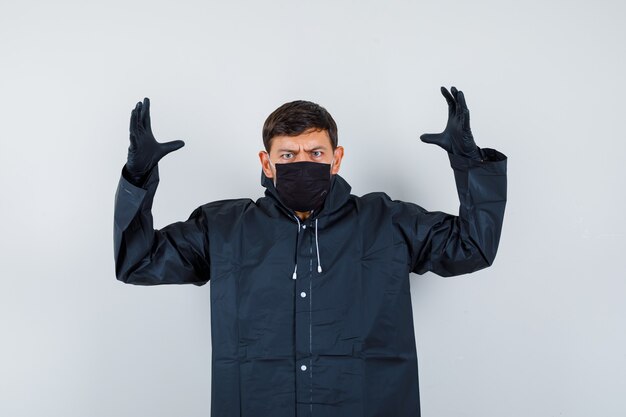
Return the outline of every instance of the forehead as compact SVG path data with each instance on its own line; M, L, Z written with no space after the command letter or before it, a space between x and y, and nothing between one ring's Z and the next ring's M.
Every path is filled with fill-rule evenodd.
M279 149L286 149L293 150L319 148L325 148L329 149L333 147L327 130L320 130L310 129L298 135L294 136L281 136L283 135L274 136L271 140L271 145L270 152Z

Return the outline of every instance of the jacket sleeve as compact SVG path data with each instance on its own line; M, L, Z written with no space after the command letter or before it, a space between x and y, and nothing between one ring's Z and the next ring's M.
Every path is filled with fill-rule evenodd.
M409 222L410 228L412 273L422 274L429 271L444 277L460 275L476 271L492 265L497 253L502 227L507 195L506 156L494 149L482 148L485 160L479 161L448 153L450 164L453 169L460 205L458 216L437 211L431 212L409 202L403 211L411 213Z
M186 221L173 223L158 230L153 229L152 205L159 179L158 166L154 166L142 186L135 186L125 178L123 168L115 195L114 222L114 251L116 278L124 283L140 285L185 284L203 285L209 281L208 234L207 222L202 206L195 209Z

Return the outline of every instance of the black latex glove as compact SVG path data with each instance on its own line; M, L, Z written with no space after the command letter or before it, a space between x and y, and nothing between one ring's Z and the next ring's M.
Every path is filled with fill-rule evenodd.
M128 175L130 181L136 185L143 184L149 171L167 154L184 146L184 141L178 140L162 143L157 142L151 130L150 115L149 111L150 105L149 99L145 96L143 103L139 102L131 113L130 126L130 145L128 149L128 156L125 171Z
M481 150L475 143L471 132L469 111L462 91L458 91L453 85L451 89L452 95L445 87L441 86L441 92L448 104L448 121L444 131L437 134L424 134L419 137L423 142L436 144L450 153L478 160L484 160Z

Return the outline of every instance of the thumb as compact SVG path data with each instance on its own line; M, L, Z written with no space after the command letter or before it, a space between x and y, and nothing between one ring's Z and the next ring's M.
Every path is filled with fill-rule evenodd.
M439 144L440 140L440 134L422 134L420 137L421 140L426 143Z
M185 145L184 141L180 140L173 140L175 141L166 142L161 144L160 146L161 156L164 156L171 152L175 151L179 149Z

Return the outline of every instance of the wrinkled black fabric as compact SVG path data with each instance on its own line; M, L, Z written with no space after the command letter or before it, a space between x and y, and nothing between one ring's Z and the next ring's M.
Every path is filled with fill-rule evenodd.
M307 161L276 164L276 189L280 198L285 205L293 210L301 212L308 212L321 206L329 190L331 181L331 165L327 164Z
M150 173L143 187L136 187L121 176L115 197L114 250L117 280L138 285L179 284L203 285L210 281L212 341L212 417L330 417L419 416L418 368L410 293L410 272L422 274L428 271L446 277L474 272L492 264L497 253L506 201L506 156L495 150L484 148L485 162L448 153L460 200L459 216L437 211L430 212L416 204L394 200L381 191L360 196L350 195L350 186L340 175L334 175L330 191L321 210L299 225L292 212L279 201L272 181L261 174L266 195L257 200L237 199L210 202L195 209L187 219L154 231L151 207L159 179L157 165ZM316 222L322 274L317 272ZM291 278L297 262L297 279Z

